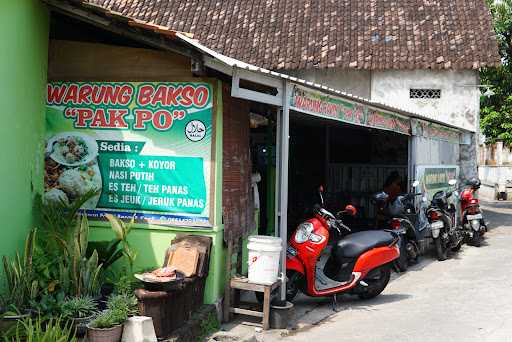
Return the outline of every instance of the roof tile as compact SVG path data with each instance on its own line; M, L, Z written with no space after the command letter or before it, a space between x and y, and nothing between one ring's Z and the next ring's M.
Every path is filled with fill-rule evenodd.
M126 17L165 27L171 30L191 33L203 44L225 55L268 69L332 68L381 69L477 69L483 66L492 66L500 63L496 39L492 26L489 12L483 0L244 0L82 0L82 2L96 5L121 14Z

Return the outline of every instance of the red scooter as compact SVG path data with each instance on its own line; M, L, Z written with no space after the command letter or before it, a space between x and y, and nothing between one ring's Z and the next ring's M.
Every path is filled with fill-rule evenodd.
M462 222L461 222L468 239L468 243L476 247L480 247L483 236L487 230L487 227L484 220L482 211L479 205L479 200L474 196L476 191L479 189L481 183L476 177L466 182L466 186L460 194L461 218Z
M286 296L288 301L293 301L299 290L307 295L316 297L325 296L333 296L333 305L336 310L336 295L340 293L349 293L358 295L361 299L369 299L375 297L381 293L387 285L389 280L393 261L398 258L400 254L398 245L399 237L395 232L374 230L359 232L343 236L342 232L351 233L350 228L344 225L340 217L345 214L355 216L356 208L349 205L336 216L323 208L323 190L320 186L321 206L317 205L314 210L315 217L300 224L290 238L287 250L286 270L287 282ZM338 231L339 238L330 239L332 230Z

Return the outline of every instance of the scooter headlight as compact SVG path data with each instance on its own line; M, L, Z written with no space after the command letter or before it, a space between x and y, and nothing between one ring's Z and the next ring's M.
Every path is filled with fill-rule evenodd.
M318 243L322 241L322 236L314 234L315 233L311 233L310 238L311 241L315 243Z
M299 243L303 243L309 240L311 236L312 235L318 236L312 233L314 228L312 223L308 222L302 222L298 227L295 234L295 242ZM313 241L316 242L318 241Z

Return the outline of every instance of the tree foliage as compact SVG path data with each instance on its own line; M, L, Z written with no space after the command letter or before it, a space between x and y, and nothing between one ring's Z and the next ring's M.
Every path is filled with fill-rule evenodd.
M510 62L512 55L512 0L485 0L492 14L494 28L497 35L499 50L502 60L502 65L498 67L488 68L482 70L480 75L482 84L491 85L495 95L488 97L482 97L481 102L481 126L483 134L486 136L487 142L492 143L498 140L502 140L508 145L512 145L512 66Z

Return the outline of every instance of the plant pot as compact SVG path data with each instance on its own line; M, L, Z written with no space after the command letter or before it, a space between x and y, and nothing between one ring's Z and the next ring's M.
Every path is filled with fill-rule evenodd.
M270 327L273 329L285 329L293 323L294 317L294 305L290 302L286 301L285 303L279 303L282 305L271 305L270 316Z
M31 316L31 312L25 312L24 314L16 315L12 315L4 316L0 318L0 336L1 336L14 326L16 325L18 321L28 318Z
M71 320L73 328L77 337L84 337L87 332L87 324L91 321L94 316L92 314L91 316L80 318L72 318Z
M102 329L94 328L87 326L87 338L88 342L120 342L121 340L123 329L123 324L110 328Z
M104 296L100 294L96 295L98 296L93 297L93 301L94 301L98 310L101 311L105 310L106 308L107 297Z
M111 295L114 291L114 285L111 283L103 283L100 289L100 293L104 299Z
M100 294L95 298L94 299L97 305L98 311L102 311L106 309L106 304L110 295L112 295L114 288L113 284L107 283L102 285L100 290Z

